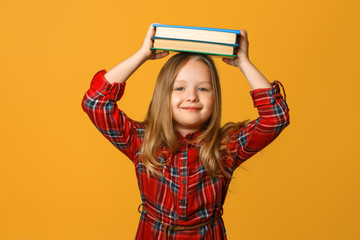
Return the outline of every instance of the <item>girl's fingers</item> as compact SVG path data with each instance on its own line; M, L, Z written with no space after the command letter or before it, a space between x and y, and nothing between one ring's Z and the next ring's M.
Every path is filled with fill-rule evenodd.
M241 34L239 42L239 46L236 53L237 57L232 59L228 58L223 58L222 60L226 63L230 65L235 67L239 67L242 61L248 59L248 46L249 44L247 38L247 30L240 30L240 34Z
M240 42L245 42L243 41L248 42L248 35L246 30L240 30L241 32Z
M148 35L151 35L152 38L153 34L154 36L156 31L155 27L152 26L155 24L162 24L160 23L151 23L151 24L148 30Z
M168 54L169 56L169 52L167 51L162 52L158 53L155 55L155 59L159 59L167 56Z
M229 59L227 58L222 58L222 61L228 64L230 64Z
M165 52L161 52L157 53L153 52L149 59L154 60L163 58L167 56L168 54L169 56L169 51L163 51Z
M247 30L240 30L241 34L242 37L246 39L248 38L247 35Z
M234 59L225 58L221 59L224 60L222 61L230 65L234 66Z

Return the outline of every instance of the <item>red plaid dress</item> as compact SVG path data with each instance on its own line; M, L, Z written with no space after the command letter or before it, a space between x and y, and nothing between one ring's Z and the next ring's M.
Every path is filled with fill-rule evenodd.
M82 107L96 127L113 145L127 156L134 164L142 201L147 210L154 214L158 219L167 224L176 225L193 225L205 222L221 211L225 200L229 184L231 179L222 178L210 179L207 174L203 165L198 157L199 147L191 144L185 140L196 138L201 132L191 133L185 136L178 133L178 137L182 147L180 151L174 155L159 154L159 161L164 162L170 158L170 163L162 169L164 177L158 178L152 177L148 178L145 167L140 160L139 156L144 134L145 128L142 124L127 117L125 113L118 109L116 102L121 98L124 92L125 84L107 82L104 76L106 70L98 71L92 80L90 88L82 99ZM274 81L271 88L257 89L250 92L254 105L258 109L259 117L249 123L239 131L233 132L227 146L230 151L230 156L223 157L224 168L231 173L243 162L272 142L289 123L289 108L280 92L279 81ZM210 224L197 229L175 232L168 232L168 239L185 239L189 240L196 239L227 239L223 219L219 218ZM142 211L135 239L147 240L156 239L163 239L164 233L162 224L144 211Z

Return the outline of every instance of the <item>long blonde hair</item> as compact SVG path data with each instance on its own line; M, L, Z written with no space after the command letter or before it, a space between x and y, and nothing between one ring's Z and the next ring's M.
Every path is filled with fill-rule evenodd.
M218 74L214 63L212 59L206 55L194 53L181 53L171 57L162 68L158 76L150 105L147 114L143 123L146 127L143 143L140 156L142 162L145 166L148 174L150 173L156 176L161 176L160 168L168 163L166 162L159 162L159 158L163 153L163 149L169 149L169 154L176 154L180 149L180 144L173 123L170 99L173 87L173 82L180 70L190 59L202 61L209 67L213 92L213 111L211 116L203 125L201 135L197 138L196 143L200 145L199 157L210 177L222 176L231 177L231 175L226 171L221 163L221 151L226 150L225 143L228 139L230 129L238 129L246 123L228 123L222 129L220 128L221 118L221 89Z

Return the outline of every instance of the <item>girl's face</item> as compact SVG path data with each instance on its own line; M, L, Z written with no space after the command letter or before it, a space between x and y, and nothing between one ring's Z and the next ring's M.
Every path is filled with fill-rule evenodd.
M213 111L213 91L211 81L211 77L209 68L206 64L199 60L190 59L180 70L174 81L171 96L171 100L172 116L176 129L184 136L189 133L200 130L202 124L209 119Z

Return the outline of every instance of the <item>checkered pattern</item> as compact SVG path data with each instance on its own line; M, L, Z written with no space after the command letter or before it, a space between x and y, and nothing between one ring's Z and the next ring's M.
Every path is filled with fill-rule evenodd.
M118 109L116 102L121 98L124 92L125 84L107 82L104 76L107 70L101 70L95 74L90 87L83 98L82 107L98 130L118 149L126 155L134 164L136 171L141 198L148 211L152 212L159 220L172 225L193 225L206 221L218 213L223 206L230 181L224 178L210 179L207 174L204 167L198 157L199 148L184 141L188 137L198 137L200 132L193 133L183 137L178 133L181 149L176 155L168 155L167 151L159 151L159 158L170 159L170 163L162 169L163 178L148 177L144 166L139 159L139 155L143 139L145 128L142 124L127 117L125 113ZM250 92L254 105L258 110L259 116L256 120L252 121L240 130L231 132L231 136L227 146L230 153L222 158L225 169L232 173L243 162L258 152L274 140L289 123L289 108L280 92L279 81L274 81L271 88L257 89ZM211 224L198 229L172 233L168 233L168 239L227 239L223 219L219 218ZM163 239L162 224L142 211L135 239Z

